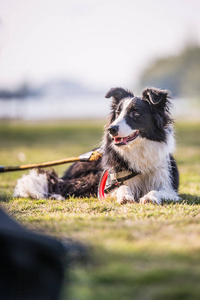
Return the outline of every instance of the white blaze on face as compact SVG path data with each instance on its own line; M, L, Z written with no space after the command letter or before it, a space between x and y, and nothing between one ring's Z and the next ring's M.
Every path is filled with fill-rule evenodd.
M127 137L137 131L132 129L131 128L126 122L125 116L126 114L126 110L129 104L131 103L132 99L126 99L123 104L123 108L120 114L116 120L110 125L115 126L119 126L118 137Z

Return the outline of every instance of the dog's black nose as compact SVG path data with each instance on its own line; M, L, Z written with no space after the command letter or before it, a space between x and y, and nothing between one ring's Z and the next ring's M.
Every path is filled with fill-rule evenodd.
M115 126L109 126L108 130L111 135L113 136L117 136L118 134L119 126L113 125Z

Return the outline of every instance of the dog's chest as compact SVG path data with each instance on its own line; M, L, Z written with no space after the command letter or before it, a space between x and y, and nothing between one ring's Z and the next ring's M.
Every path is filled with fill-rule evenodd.
M169 155L166 143L161 144L161 143L149 141L148 140L143 140L134 145L134 148L129 148L125 149L123 157L128 161L130 167L140 173L140 174L129 180L124 183L129 186L136 199L139 198L147 193L152 190L159 190L162 186L170 184L169 167Z
M148 174L155 171L156 169L161 168L165 168L166 164L167 158L169 154L166 144L147 140L145 139L140 139L136 142L135 142L133 147L127 147L124 149L120 149L118 150L123 157L128 163L129 167L136 171L141 173L144 174Z
M125 185L129 186L133 195L135 199L138 199L152 190L157 190L161 189L165 186L169 186L170 185L170 181L168 168L162 167L158 169L145 174L142 173L129 180L125 182Z

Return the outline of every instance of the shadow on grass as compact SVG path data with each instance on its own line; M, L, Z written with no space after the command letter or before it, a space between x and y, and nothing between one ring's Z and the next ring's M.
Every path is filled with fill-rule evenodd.
M189 205L200 204L200 196L196 195L186 194L179 194L179 196L180 196L182 200L181 199L180 203L185 203Z
M178 203L179 204L186 204L191 205L200 204L200 196L196 195L186 194L179 194L179 195L181 199ZM12 196L8 196L7 194L0 192L0 202L6 202L12 199L13 198ZM173 204L177 204L177 202L169 201L164 201L161 203L165 205L169 204L169 205ZM31 198L28 199L31 200ZM33 198L32 200L34 200Z
M144 249L146 251L135 251L128 254L124 253L106 251L102 248L101 253L96 254L96 260L87 265L77 267L73 269L73 275L70 288L69 299L93 300L91 299L99 300L101 299L108 300L112 298L118 300L124 299L129 300L135 299L136 300L146 299L151 300L169 299L178 300L200 299L199 282L199 271L198 267L199 257L199 251L192 256L188 253L172 253L168 252L159 253L152 250Z
M186 194L179 194L179 196L181 199L181 200L177 202L164 200L162 201L162 205L169 205L173 204L175 205L180 204L195 205L200 204L200 196L196 195Z
M0 192L0 202L6 202L10 200L12 198L10 197L4 193Z

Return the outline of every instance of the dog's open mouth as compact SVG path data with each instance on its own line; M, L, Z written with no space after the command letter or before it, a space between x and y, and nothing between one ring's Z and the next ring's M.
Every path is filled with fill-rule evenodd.
M115 145L119 146L126 145L131 141L135 140L138 136L139 134L139 130L136 131L132 134L126 137L115 137L114 139Z

